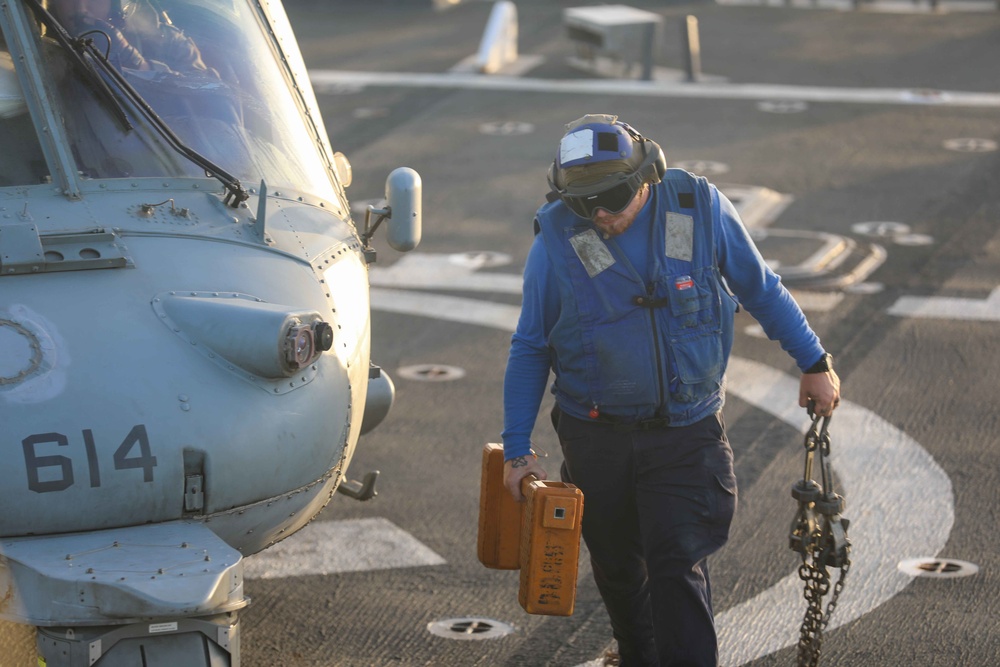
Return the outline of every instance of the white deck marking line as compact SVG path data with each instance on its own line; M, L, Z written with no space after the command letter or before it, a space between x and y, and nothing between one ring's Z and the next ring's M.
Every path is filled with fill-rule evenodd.
M844 298L843 292L819 292L791 289L790 293L802 310L813 312L831 312L839 305Z
M954 497L950 479L924 448L909 436L864 407L845 400L836 412L832 462L841 482L840 490L848 501L846 516L851 519L852 571L829 629L837 627L863 616L892 598L910 583L913 578L898 571L897 563L916 554L937 554L946 545L954 520ZM717 616L721 660L728 666L740 665L797 643L804 610L802 583L794 570L772 587ZM758 362L732 357L727 371L729 393L805 432L808 425L804 411L797 406L798 380ZM372 307L378 309L390 302L396 312L482 325L513 332L519 309L490 303L479 321L474 300L372 288ZM789 522L796 507L788 497ZM776 553L787 549L787 544L775 544ZM921 516L916 525L904 517Z
M520 306L513 306L459 297L445 296L393 289L371 288L371 309L406 314L417 315L442 320L489 327L514 332L520 313Z
M849 0L781 0L716 0L717 4L724 6L764 6L785 8L790 7L811 10L830 10L875 13L922 14L930 13L943 14L955 12L989 12L996 11L996 4L991 0L947 0L933 3L927 0L876 0L872 2L857 2Z
M453 261L453 254L411 252L401 257L389 267L372 267L369 274L371 285L388 288L431 289L444 289L500 293L520 295L522 291L523 279L521 275L507 274L491 272L483 273L477 272L475 266L465 265Z
M309 75L316 93L333 92L344 87L369 86L435 88L552 93L557 94L593 94L704 99L792 100L812 102L826 102L974 107L1000 107L1000 94L991 93L911 89L826 87L770 84L690 83L653 82L633 80L563 80L477 75L392 72L369 72L326 70L310 70Z
M995 288L986 299L955 298L949 297L923 297L905 296L898 299L888 310L888 314L901 317L983 321L1000 321L1000 288Z
M473 268L457 264L451 260L452 255L414 252L405 255L388 268L371 267L370 276L372 300L377 301L376 309L394 312L419 314L419 308L432 310L440 314L438 318L479 325L485 319L504 326L511 321L516 323L520 308L486 301L426 294L410 291L417 289L439 289L521 295L523 279L520 275L478 272ZM845 297L841 292L819 292L792 289L790 293L803 310L828 312L834 310Z
M410 534L383 517L335 521L315 521L285 540L259 553L244 559L244 574L247 579L272 579L311 575L320 575L445 564L445 560Z

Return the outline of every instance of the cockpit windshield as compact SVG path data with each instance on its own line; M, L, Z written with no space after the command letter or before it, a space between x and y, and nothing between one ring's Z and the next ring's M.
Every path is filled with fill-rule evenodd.
M170 177L205 176L205 168L181 155L145 120L138 107L146 103L183 144L252 188L263 179L271 186L282 186L332 199L337 195L317 138L306 122L303 111L264 25L248 0L43 0L44 7L73 40L87 40L141 97L139 102L125 100L112 80L108 86L123 103L110 104L93 77L82 76L78 59L59 46L51 28L42 28L41 50L53 102L64 122L79 173L85 178ZM127 123L119 116L123 107Z

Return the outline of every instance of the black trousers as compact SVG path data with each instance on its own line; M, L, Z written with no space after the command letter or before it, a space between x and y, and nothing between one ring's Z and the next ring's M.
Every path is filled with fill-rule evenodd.
M564 453L562 480L576 485L584 492L583 536L590 552L595 580L607 609L624 667L717 667L718 657L707 557L725 544L738 499L731 451L720 412L688 426L626 432L614 425L577 419L561 412L557 406L551 415Z

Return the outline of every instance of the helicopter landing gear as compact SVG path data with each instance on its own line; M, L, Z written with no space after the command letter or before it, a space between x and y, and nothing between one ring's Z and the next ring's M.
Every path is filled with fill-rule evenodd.
M40 663L50 667L132 667L139 664L148 667L239 667L239 621L235 611L210 617L190 618L115 626L83 627L38 627L37 645Z

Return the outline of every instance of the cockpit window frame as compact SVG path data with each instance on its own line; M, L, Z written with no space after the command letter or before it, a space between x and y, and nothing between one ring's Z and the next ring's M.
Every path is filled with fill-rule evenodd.
M282 5L264 0L232 0L233 15L243 17L232 25L246 36L257 68L253 71L267 75L250 80L261 82L262 90L284 97L275 115L259 117L285 128L259 143L265 150L255 168L243 170L246 185L254 188L258 172L269 185L304 190L319 189L309 194L332 200L347 211L347 196L337 173L332 151L309 78L290 24ZM51 179L57 183L59 192L71 198L79 198L86 181L116 178L112 175L89 172L79 160L73 145L75 134L62 121L72 107L60 94L47 72L49 53L32 14L24 0L9 0L4 5L2 22L12 56L27 66L17 68L34 128L42 144L42 151ZM147 164L146 169L126 178L183 178L194 174L155 173L156 169ZM192 3L192 7L214 7L210 2ZM275 160L276 155L285 155L287 159ZM218 165L224 169L228 166L220 161Z
M282 63L288 86L293 92L305 124L310 129L319 152L326 166L327 174L346 206L347 200L345 189L339 178L333 157L334 153L328 137L310 79L289 19L282 4L257 0L244 0L255 6L263 28L270 38L268 41L273 49L278 62ZM287 33L285 41L290 40L294 48L283 48L279 41L279 33Z
M20 62L21 66L15 68L49 173L61 193L72 199L79 199L81 190L76 161L70 151L70 144L67 132L53 103L53 91L48 89L48 78L43 75L44 63L40 48L39 33L25 6L16 0L9 0L0 4L0 29L4 34L8 49L15 62Z

